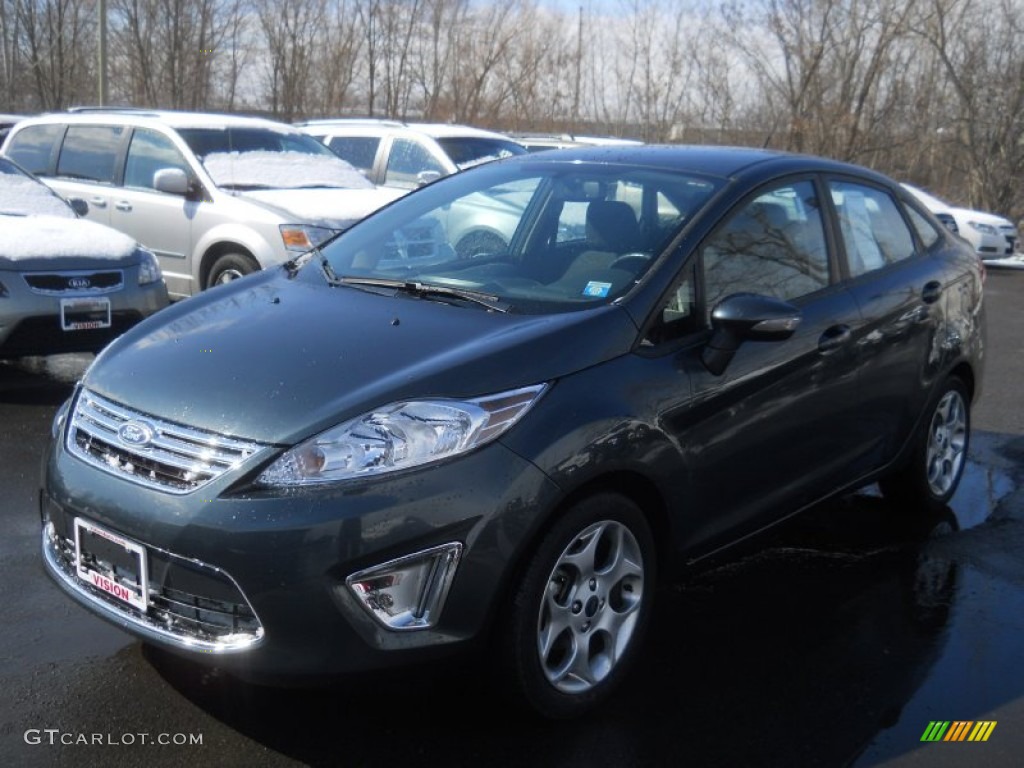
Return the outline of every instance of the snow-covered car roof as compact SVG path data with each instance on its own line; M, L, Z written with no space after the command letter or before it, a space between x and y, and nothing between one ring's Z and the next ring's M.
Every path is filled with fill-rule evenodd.
M70 206L43 184L28 176L5 171L4 165L0 165L0 213L9 216L27 216L46 215L62 218L76 218Z
M392 129L405 129L419 132L433 138L468 137L488 138L515 141L507 135L497 132L460 124L432 123L407 123L391 120L362 119L358 118L348 119L340 118L338 119L320 119L307 121L296 124L301 128L314 130L328 128L332 129L377 127Z
M290 133L294 133L297 129L287 124L263 118L248 116L213 113L205 113L168 110L120 109L87 108L65 112L50 113L33 118L34 122L77 123L95 123L100 118L104 122L109 122L112 116L117 116L117 121L127 125L144 126L158 124L173 128L201 128L224 129L234 127L262 128Z

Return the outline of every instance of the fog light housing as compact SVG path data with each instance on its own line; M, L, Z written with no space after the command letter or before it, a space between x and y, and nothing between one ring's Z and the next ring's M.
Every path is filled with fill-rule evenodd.
M346 580L346 585L359 603L381 624L389 630L414 630L430 628L438 621L461 555L462 543L452 542L415 553L352 574Z

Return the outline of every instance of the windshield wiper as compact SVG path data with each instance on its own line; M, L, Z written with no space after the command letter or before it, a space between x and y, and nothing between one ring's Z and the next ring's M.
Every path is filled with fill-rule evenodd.
M425 283L417 281L379 278L345 277L336 278L336 282L344 285L388 288L414 296L428 299L449 297L464 300L484 307L490 310L505 313L509 312L510 304L499 297L491 294L448 286Z

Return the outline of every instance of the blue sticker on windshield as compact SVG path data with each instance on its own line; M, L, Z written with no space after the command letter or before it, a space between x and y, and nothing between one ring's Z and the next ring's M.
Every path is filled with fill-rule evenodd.
M583 291L583 295L589 297L603 298L607 296L613 284L605 282L589 281L586 285Z

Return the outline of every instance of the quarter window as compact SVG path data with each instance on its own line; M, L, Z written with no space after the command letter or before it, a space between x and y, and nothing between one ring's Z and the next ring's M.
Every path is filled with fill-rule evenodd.
M856 276L898 262L911 256L916 252L912 235L893 198L883 190L848 182L832 181L829 186L839 219L841 236L845 247L850 274Z
M708 313L722 299L736 293L753 293L791 300L826 287L830 279L829 265L821 214L814 186L809 180L771 189L746 204L725 223L702 248L705 304Z
M923 244L925 248L929 248L937 242L941 237L940 233L930 221L912 207L906 206L907 213L912 224Z
M372 170L376 154L380 141L379 137L347 136L336 136L330 140L329 146L345 160L358 169L367 173Z
M125 129L121 126L95 126L73 125L68 128L58 162L57 169L57 176L113 184L115 179L115 170L118 151Z
M63 124L42 124L27 127L17 132L13 138L7 150L7 155L31 173L39 175L47 175L51 170L51 158L54 144L59 142L65 127Z
M132 138L125 167L124 186L145 189L154 189L153 179L156 172L163 169L174 168L189 172L183 156L168 138L154 131L146 129L136 129Z

